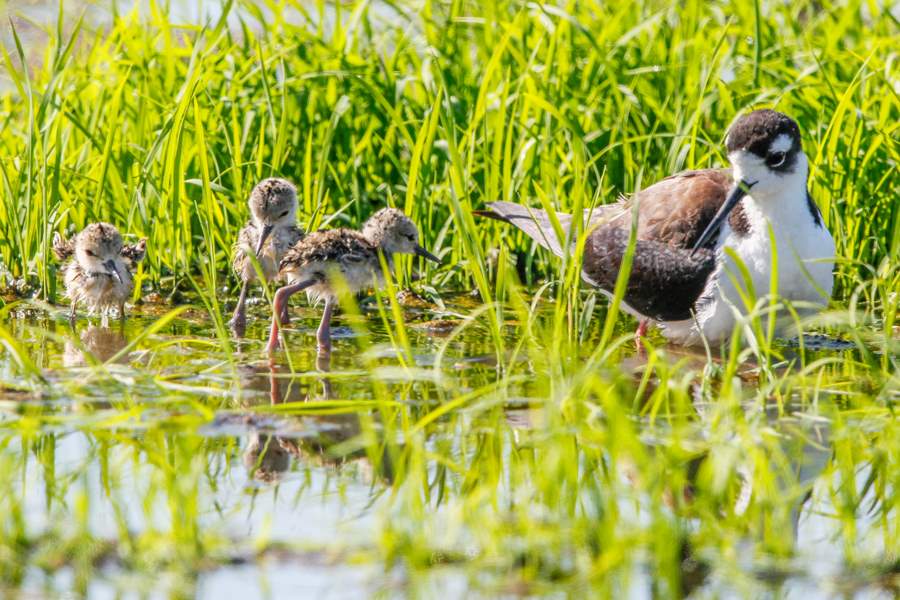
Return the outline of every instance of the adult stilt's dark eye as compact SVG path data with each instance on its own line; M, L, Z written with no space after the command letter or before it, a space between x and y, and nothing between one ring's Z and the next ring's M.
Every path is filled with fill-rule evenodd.
M787 154L784 152L778 151L780 152L773 152L768 154L766 160L767 165L771 168L776 169L784 165L786 158Z
M91 257L96 257L96 254L91 250L85 250L86 254Z
M285 210L280 216L279 218L283 218L287 216L289 212L288 210Z

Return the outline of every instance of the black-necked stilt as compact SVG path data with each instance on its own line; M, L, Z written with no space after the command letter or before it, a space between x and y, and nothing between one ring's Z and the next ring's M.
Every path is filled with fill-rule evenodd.
M330 319L337 300L331 278L335 274L342 278L350 292L354 293L380 283L383 275L378 253L383 253L389 264L394 253L414 254L439 263L441 260L418 244L418 232L414 223L398 209L384 208L370 217L361 231L342 228L311 233L291 248L280 263L280 274L289 284L279 289L275 296L268 350L273 352L278 346L279 322L284 323L287 319L287 303L291 295L305 289L312 300L322 299L325 303L321 323L317 333L319 352L330 353Z
M639 336L651 322L657 324L665 337L679 344L718 343L730 337L739 314L746 312L739 287L744 284L732 257L724 251L727 247L743 262L758 298L770 293L773 259L770 226L777 252L777 294L782 298L812 308L826 305L833 287L834 241L807 189L809 165L801 146L799 127L790 117L772 110L756 110L737 119L728 132L725 143L732 170L708 169L679 173L646 188L625 201L585 211L584 220L587 231L583 255L582 278L609 294L614 288L629 236L635 202L637 206L637 241L623 308L640 319ZM495 202L479 214L511 223L560 257L569 252L574 240L559 240L546 212L506 202ZM560 214L559 219L566 239L573 217Z
M53 252L60 261L68 261L63 268L66 294L71 301L70 319L74 320L78 303L82 302L88 307L89 313L100 312L107 314L111 308L117 309L120 317L124 317L124 304L133 292L134 284L131 271L144 257L146 250L146 238L133 245L124 244L121 235L113 225L106 223L95 223L89 225L71 240L67 240L57 233L53 241Z
M252 191L248 202L251 218L239 234L233 264L234 271L242 281L242 285L237 305L230 323L237 335L242 336L246 326L246 298L249 284L257 279L257 272L251 260L251 254L255 255L267 282L275 279L279 271L279 263L289 249L305 235L296 224L297 202L296 188L287 180L276 178L268 178L257 184Z

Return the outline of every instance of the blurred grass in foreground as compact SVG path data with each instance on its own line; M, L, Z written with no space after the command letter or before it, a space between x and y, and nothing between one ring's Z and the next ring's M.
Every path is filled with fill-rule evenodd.
M799 515L826 520L842 571L833 572L833 586L897 586L900 431L896 417L900 240L898 21L874 2L525 4L500 1L399 4L226 3L207 24L176 23L162 4L119 15L101 32L66 14L42 48L5 47L6 90L0 97L0 267L5 287L56 299L54 264L45 262L52 233L103 219L151 242L139 279L144 288L200 308L188 314L133 318L127 332L138 356L70 372L60 367L61 344L84 345L27 301L0 307L4 410L0 431L0 531L0 576L15 587L35 568L51 574L70 567L83 590L105 563L155 582L160 572L189 591L201 572L282 551L264 527L237 541L227 534L230 515L253 514L255 494L222 508L241 453L227 430L203 430L227 411L312 420L342 414L358 421L354 436L305 453L293 472L297 507L307 507L309 485L337 508L347 487L365 484L377 521L362 541L337 536L324 548L340 561L402 567L404 589L435 596L446 573L461 573L476 591L616 595L646 579L659 598L680 596L700 585L746 595L804 572L814 577L818 548L799 542ZM722 165L721 136L737 112L772 105L798 119L812 164L811 190L838 242L838 284L832 308L810 325L852 341L852 351L786 347L764 331L770 299L758 299L745 326L746 341L705 356L652 347L643 361L631 357L628 323L578 283L578 256L552 261L511 229L473 220L471 210L497 198L570 210L608 202L680 169ZM222 323L223 301L235 286L227 262L253 183L269 174L289 177L300 189L304 226L356 225L386 202L405 209L421 227L424 245L445 257L445 267L427 269L420 289L439 304L455 289L477 289L482 305L448 305L459 324L440 341L403 322L418 317L386 292L360 314L348 298L342 318L350 334L337 342L332 398L291 396L281 406L250 406L241 376L249 364L269 383L256 361L265 324L258 322L247 344L231 344ZM319 384L305 334L290 335L290 371L273 378ZM76 465L55 454L83 437ZM112 515L113 527L99 533L89 516ZM404 286L412 269L405 261L397 270ZM303 537L285 545L307 551Z

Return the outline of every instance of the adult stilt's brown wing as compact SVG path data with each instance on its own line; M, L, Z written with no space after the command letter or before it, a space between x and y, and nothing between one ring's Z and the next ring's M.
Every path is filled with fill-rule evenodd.
M689 319L716 266L715 252L709 249L702 248L693 253L687 249L677 248L651 240L637 239L624 299L630 308L644 316L659 321L677 321ZM628 245L630 232L610 224L598 228L588 236L585 244L582 267L582 276L584 280L612 294Z
M637 242L625 298L626 303L637 312L655 320L672 321L688 319L715 268L715 236L706 247L692 253L692 247L724 201L731 183L730 173L723 170L701 170L681 173L665 179L633 196L628 202L599 207L585 214L584 221L588 233L583 254L582 274L586 281L609 292L613 291L628 243L634 204L638 202ZM542 246L560 257L569 250L566 246L575 240L559 239L545 211L505 202L488 204L490 210L476 213L513 224ZM747 223L738 207L729 218L730 227L739 234L747 232ZM572 220L570 215L557 213L563 235L567 239Z

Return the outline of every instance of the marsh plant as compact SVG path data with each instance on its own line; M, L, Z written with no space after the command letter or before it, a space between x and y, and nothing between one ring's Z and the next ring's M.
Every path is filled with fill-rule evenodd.
M188 21L169 4L151 0L84 15L67 3L43 30L15 16L5 28L0 85L0 406L0 583L3 592L52 595L114 591L210 597L222 589L252 597L300 580L322 592L419 596L523 594L583 597L897 594L898 585L900 437L897 408L900 286L899 20L885 2L478 2L225 2ZM643 357L633 353L633 321L619 310L624 278L610 301L579 282L580 249L560 261L514 230L472 216L488 202L502 200L570 213L615 200L679 170L726 165L722 137L736 114L770 106L797 120L810 164L809 187L836 242L835 291L824 313L796 320L801 335L792 340L772 336L772 314L789 309L776 297L758 297L737 268L745 314L729 344L681 350L651 334ZM331 364L316 364L317 309L298 302L275 365L262 359L273 288L264 282L249 297L247 338L235 341L226 326L241 286L229 266L252 188L268 176L294 182L302 230L358 226L385 205L401 209L418 226L420 244L443 258L442 266L403 256L383 264L385 288L357 298L337 281ZM147 256L136 266L127 322L104 325L84 316L70 329L58 263L50 258L55 233L71 236L93 221L113 224L131 245L146 237Z

